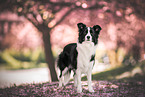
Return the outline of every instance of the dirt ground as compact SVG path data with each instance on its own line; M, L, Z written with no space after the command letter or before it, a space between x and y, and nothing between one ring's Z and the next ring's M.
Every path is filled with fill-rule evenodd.
M78 93L77 94L76 89L73 85L73 81L72 81L65 86L61 88L58 88L58 82L49 83L35 84L26 84L18 86L14 86L10 88L0 89L0 97L22 97L26 96L31 97L67 97L71 96L72 97L80 96L81 97L93 96L98 97L145 97L145 83L141 81L131 81L127 82L116 80L112 81L93 81L93 83L92 84L95 91L94 93L90 93L88 90L87 85L87 81L82 81L83 92L82 93Z

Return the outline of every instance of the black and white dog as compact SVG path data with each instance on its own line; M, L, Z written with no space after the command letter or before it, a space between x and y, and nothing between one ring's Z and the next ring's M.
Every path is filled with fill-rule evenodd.
M96 25L92 27L86 27L86 25L82 23L78 23L77 25L79 30L79 34L78 41L77 43L67 44L69 45L65 46L63 50L59 56L57 61L57 65L60 70L59 83L59 87L63 86L62 85L62 84L66 85L70 79L70 74L72 70L74 73L74 86L78 87L77 88L77 92L80 93L82 92L81 79L81 74L83 73L87 74L88 84L88 88L90 92L94 92L94 91L91 85L91 74L93 66L95 62L95 54L98 41L98 38L101 28L99 25Z

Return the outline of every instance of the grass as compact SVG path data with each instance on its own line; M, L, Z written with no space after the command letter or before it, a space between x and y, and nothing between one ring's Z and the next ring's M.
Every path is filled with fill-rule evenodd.
M115 68L108 70L98 73L92 75L92 79L95 80L109 80L124 79L134 79L132 78L136 79L136 77L144 80L145 78L143 76L144 74L143 65L144 67L145 65L144 65L145 61L143 61L139 63L134 66L130 65L125 66L124 64L122 67L122 65L116 68ZM87 79L86 75L85 77L82 77L83 82L84 81L87 80Z
M144 89L145 83L144 85L145 79L145 77L141 75L137 74L140 72L135 72L135 74L133 77L132 74L133 72L139 69L144 73L145 63L145 61L141 61L143 62L140 62L135 65L121 65L118 67L114 68L98 73L92 75L93 83L93 87L95 91L96 92L92 93L88 92L88 89L84 88L85 86L84 84L83 89L83 93L80 94L76 92L76 89L71 82L65 86L61 88L58 88L58 82L54 83L50 83L34 84L26 84L18 86L14 85L13 87L2 89L0 89L0 95L4 97L15 96L38 96L38 97L42 96L46 97L51 96L93 96L100 97L100 96L104 97L108 96L115 97L128 97L126 96L135 97L139 96L141 97L145 95ZM125 77L120 80L116 80L118 76L121 76L126 73L128 74L129 72L130 75ZM86 79L88 78L84 77L83 76L82 81L88 80ZM25 64L30 66L29 62ZM34 62L33 60L32 62ZM24 64L23 65L24 67ZM103 81L100 81L101 80Z
M7 49L3 51L0 52L0 69L25 69L35 68L42 67L47 67L46 61L45 60L44 53L42 49L43 48L37 48L39 49L31 50L21 50Z
M108 70L98 73L92 75L92 79L95 80L111 80L116 78L114 77L123 73L123 72L132 70L134 68L131 66L122 66L120 67L119 67ZM81 79L83 80L87 80L87 77L86 76Z

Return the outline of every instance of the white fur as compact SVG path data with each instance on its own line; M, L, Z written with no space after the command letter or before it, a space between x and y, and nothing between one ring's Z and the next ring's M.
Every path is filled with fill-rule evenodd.
M66 67L62 72L62 76L66 74L68 72L68 68Z
M59 88L62 87L64 81L64 77L62 76L63 77L59 78Z
M69 72L67 67L62 71L62 75L60 79L59 77L59 87L62 87L63 84L64 86L69 82L70 78L70 72Z
M91 85L92 81L91 83L91 75L94 61L91 61L90 63L91 56L95 54L96 48L96 47L93 42L89 41L84 41L82 44L78 43L77 44L77 49L78 53L77 62L79 63L77 63L76 78L74 79L77 79L77 82L74 83L77 84L77 92L80 92L78 93L82 92L81 81L81 74L83 73L87 74L88 84L88 88L90 92L94 92L94 91Z
M70 78L70 72L68 71L64 76L64 84L63 82L64 86L69 82Z
M90 63L90 60L93 54L94 55L95 55L96 49L97 46L93 44L95 43L92 42L92 37L90 31L90 27L88 27L88 32L86 36L85 35L85 40L81 45L78 41L77 44L77 48L76 48L78 52L77 61L77 68L75 73L77 73L74 76L74 86L77 87L77 92L80 93L82 92L81 79L81 75L82 73L87 74L88 84L88 88L90 92L94 92L94 91L91 85L92 84L92 80L91 82L92 78L91 75L94 62L95 61L91 61ZM68 68L66 67L62 73L62 77L59 80L59 87L62 87L63 83L64 85L68 83L70 77L70 73L68 72ZM90 40L88 42L87 36L90 36Z
M86 36L85 35L85 40L87 40L87 36L90 36L90 41L92 41L92 37L90 33L90 27L86 28L88 29L88 32Z
M96 47L93 42L90 41L92 41L92 37L90 33L90 29L88 26L88 32L86 36L85 35L85 40L81 45L78 41L77 46L78 55L77 60L77 65L76 76L74 78L74 85L77 86L77 92L80 92L78 93L82 92L81 79L81 74L83 73L87 74L88 84L88 88L90 92L94 92L94 91L91 85L92 83L91 79L92 81L91 75L94 62L95 61L91 61L90 63L91 56L95 54L96 48ZM87 36L90 36L90 40L88 42L87 40Z

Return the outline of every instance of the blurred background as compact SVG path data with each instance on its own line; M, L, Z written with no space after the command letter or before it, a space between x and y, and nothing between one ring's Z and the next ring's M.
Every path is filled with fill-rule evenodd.
M63 47L69 43L77 42L78 32L77 23L81 22L89 26L100 25L102 28L99 39L98 47L96 51L96 63L93 70L93 80L110 80L114 79L137 78L144 78L145 70L145 5L145 0L1 0L0 3L0 86L1 88L14 85L18 85L24 83L49 82L58 80L55 70L55 60L60 52L62 51Z

